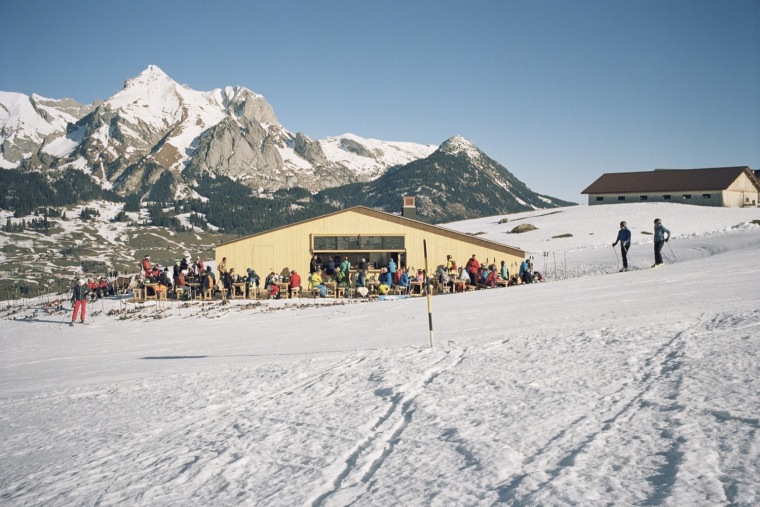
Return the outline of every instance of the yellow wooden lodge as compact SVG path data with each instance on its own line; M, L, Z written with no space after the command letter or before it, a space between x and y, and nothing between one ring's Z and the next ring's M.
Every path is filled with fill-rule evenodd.
M423 240L427 243L428 264L431 274L446 263L447 255L451 255L457 266L464 266L474 253L481 264L500 266L504 260L511 273L515 273L526 253L519 249L422 222L408 217L396 215L361 206L357 206L333 213L219 244L214 251L217 265L226 257L227 267L244 276L247 268L253 268L263 280L270 272L287 277L295 269L302 277L302 285L306 287L311 257L316 254L324 265L334 256L347 257L354 268L365 258L371 274L386 266L391 258L400 266L406 266L416 270L425 268Z

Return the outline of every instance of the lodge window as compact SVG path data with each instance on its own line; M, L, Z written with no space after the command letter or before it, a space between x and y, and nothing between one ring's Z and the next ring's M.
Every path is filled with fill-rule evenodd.
M618 201L624 201L626 200L625 196L618 196Z
M707 199L711 199L711 194L702 194L702 198Z
M640 195L640 201L644 201L648 200L648 196L646 195Z
M684 194L683 197L684 200L690 200L692 198L691 194Z
M597 196L596 199L597 202L600 202L604 200L605 199L601 196Z
M663 200L671 200L671 196L670 194L667 194L663 195Z

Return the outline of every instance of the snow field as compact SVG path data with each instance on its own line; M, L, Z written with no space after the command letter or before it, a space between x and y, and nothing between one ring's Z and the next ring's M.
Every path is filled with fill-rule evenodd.
M27 320L0 319L0 452L4 465L0 480L0 499L7 505L343 505L754 505L760 502L757 380L760 376L759 234L755 228L688 234L671 242L679 261L663 268L617 273L609 248L578 249L567 260L577 272L596 275L540 284L433 298L436 349L428 349L427 308L425 299L303 307L280 301L254 309L231 305L223 309L171 308L155 321L150 308L124 322L100 313L90 326L60 327L61 315L41 315ZM636 246L642 264L651 253L651 245ZM106 300L90 309L118 307L118 301Z

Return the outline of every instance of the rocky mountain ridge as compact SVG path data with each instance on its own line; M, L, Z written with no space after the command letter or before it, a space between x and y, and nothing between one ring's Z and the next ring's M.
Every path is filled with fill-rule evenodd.
M139 75L125 82L123 89L101 103L85 106L70 100L58 101L3 92L0 96L0 125L2 132L0 167L42 171L72 167L87 171L104 187L125 195L134 194L147 195L152 185L167 174L172 177L177 198L190 197L195 180L205 173L227 176L257 190L267 192L298 186L313 192L345 183L365 181L378 177L388 169L428 155L436 147L409 143L397 143L365 139L349 134L319 142L301 133L291 133L280 124L271 106L264 97L240 86L199 92L177 83L156 66L151 65Z

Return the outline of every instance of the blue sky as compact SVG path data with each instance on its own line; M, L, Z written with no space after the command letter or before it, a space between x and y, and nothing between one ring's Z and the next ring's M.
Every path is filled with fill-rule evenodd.
M90 102L108 97L152 63L179 82L203 91L228 85L243 85L267 97L284 127L317 139L349 132L368 138L438 144L456 134L466 137L536 191L577 202L585 202L580 192L603 172L744 165L760 169L760 4L757 0L517 1L221 1L76 1L0 0L2 63L0 67L0 90Z

